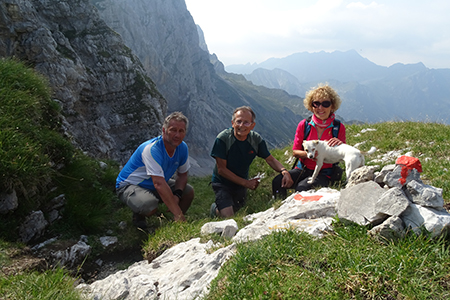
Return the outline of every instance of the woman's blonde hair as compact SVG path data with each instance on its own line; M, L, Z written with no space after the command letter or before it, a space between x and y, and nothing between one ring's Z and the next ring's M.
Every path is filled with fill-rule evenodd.
M333 112L337 111L341 104L341 100L340 97L334 89L327 84L319 84L318 86L312 89L307 92L304 101L304 105L309 111L313 110L312 102L319 100L328 100L332 102L331 111Z

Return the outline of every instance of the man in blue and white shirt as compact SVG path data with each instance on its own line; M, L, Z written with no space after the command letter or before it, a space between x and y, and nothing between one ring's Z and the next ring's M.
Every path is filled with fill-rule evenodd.
M188 126L188 119L180 112L174 112L167 117L164 122L161 135L145 142L138 147L117 177L116 184L116 189L119 199L129 206L133 212L133 224L144 230L147 226L145 218L156 213L159 202L163 202L173 214L175 221L185 221L184 215L190 206L194 197L194 189L187 183L188 177L188 171L190 167L188 148L183 140ZM177 172L176 180L171 178Z

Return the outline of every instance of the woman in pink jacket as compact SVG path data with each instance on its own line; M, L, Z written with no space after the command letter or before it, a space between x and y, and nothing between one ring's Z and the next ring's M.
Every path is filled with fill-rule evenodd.
M310 117L299 122L296 132L293 147L293 156L299 160L298 164L289 172L294 183L291 187L283 187L281 183L281 175L276 176L273 180L272 184L273 194L284 199L286 196L286 189L294 189L297 191L305 191L317 187L325 187L330 185L333 172L339 172L340 168L336 170L333 165L324 163L318 176L312 184L307 183L308 178L312 176L316 163L314 159L307 158L307 154L303 149L303 140L319 140L328 141L328 146L336 146L346 142L346 135L345 126L339 121L335 119L335 113L341 104L341 99L334 89L327 85L320 84L319 86L307 92L304 101L304 106L314 114ZM343 170L340 170L341 175Z

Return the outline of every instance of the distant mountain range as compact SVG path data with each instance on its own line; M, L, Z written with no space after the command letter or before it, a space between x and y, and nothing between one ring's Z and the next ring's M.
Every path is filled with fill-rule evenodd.
M304 97L306 91L320 83L327 82L336 89L344 102L338 112L346 121L354 120L366 122L393 121L413 121L436 122L450 124L449 110L450 106L450 69L430 69L421 63L413 64L404 64L398 63L389 67L379 66L360 55L354 50L344 52L336 51L331 53L325 52L309 53L305 52L293 54L283 58L271 58L259 64L231 65L226 67L227 72L243 74L247 80L266 87L282 89L293 95Z

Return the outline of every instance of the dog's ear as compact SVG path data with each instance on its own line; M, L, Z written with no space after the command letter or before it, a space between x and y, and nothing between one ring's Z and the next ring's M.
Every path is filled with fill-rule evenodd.
M319 140L315 140L313 143L316 145L319 144Z

